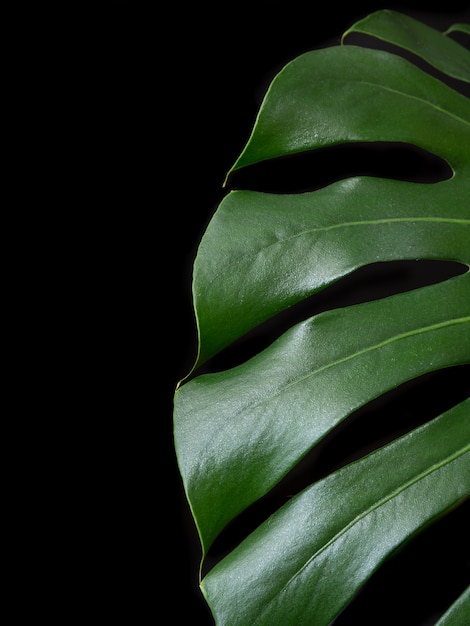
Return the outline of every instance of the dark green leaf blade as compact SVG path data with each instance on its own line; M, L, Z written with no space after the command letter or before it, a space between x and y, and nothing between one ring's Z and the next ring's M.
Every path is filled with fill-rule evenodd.
M470 359L470 272L451 280L388 298L323 313L293 327L264 351L232 370L197 377L180 388L175 397L175 441L182 476L205 553L223 527L250 504L266 493L321 439L352 412L383 393L415 376L444 367L467 363ZM387 320L378 325L375 320Z
M292 499L257 529L228 556L211 570L202 583L202 589L220 626L305 625L327 626L386 558L405 541L438 516L467 497L470 491L470 399L424 426L322 480Z
M340 46L305 53L287 65L276 77L269 88L261 107L251 136L231 171L268 159L345 142L390 141L414 144L447 160L454 171L468 167L470 135L470 101L463 96L402 58L386 52L350 46Z
M343 35L343 40L351 33L363 33L383 40L401 47L420 57L445 74L463 81L470 82L470 52L458 43L445 35L425 24L411 17L392 10L384 9L371 14L351 26ZM468 32L469 25L465 24L449 29L447 33L464 28L464 32Z
M453 32L461 32L470 35L470 24L463 23L459 23L457 24L451 25L447 30L445 34L449 34Z

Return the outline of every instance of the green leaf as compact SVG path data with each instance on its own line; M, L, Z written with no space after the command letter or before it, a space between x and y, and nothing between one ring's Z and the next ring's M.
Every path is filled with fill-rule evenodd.
M289 63L274 79L264 99L253 131L246 146L231 171L268 159L347 142L402 142L414 144L446 159L457 173L468 165L470 130L470 115L468 99L404 59L384 51L365 49L354 46L341 46L308 52Z
M353 25L343 36L343 41L350 33L361 33L376 37L405 49L422 58L442 72L453 77L470 83L470 52L458 43L436 30L410 17L391 10L381 10L370 15ZM468 25L455 25L446 32L448 33L458 30L468 33Z
M451 606L436 624L436 626L464 626L468 623L468 619L470 614L470 585L464 592Z
M201 541L203 562L218 535L239 515L278 485L312 449L354 412L389 391L424 374L470 363L470 100L395 54L348 45L307 52L285 66L270 85L247 144L229 173L260 162L345 143L398 142L415 146L448 162L451 178L428 185L361 175L341 180L315 191L296 194L276 194L242 190L229 192L220 204L202 238L194 264L193 293L199 341L198 355L192 371L179 385L174 400L175 446L183 483ZM201 587L219 625L289 624L328 625L390 554L431 522L470 495L470 405L468 399L423 426L307 488L285 504L206 574ZM467 272L442 282L370 302L326 311L292 326L258 354L225 371L211 372L210 358L269 319L371 263L418 259L448 260L461 263ZM411 41L427 41L428 56L450 75L458 56L447 38L389 12L362 21L370 30L391 32L398 45L405 49ZM415 53L424 52L422 43L413 45ZM197 374L202 363L208 372Z
M447 30L445 34L449 34L453 32L461 32L470 35L470 25L461 23L463 24L458 23L460 24L455 24L450 26Z
M272 488L302 457L332 429L354 411L381 394L412 378L430 371L467 362L470 354L470 273L450 281L390 298L320 314L294 327L261 353L247 362L227 372L200 376L182 387L175 398L177 451L187 491L199 529L206 550L223 527L241 511ZM376 324L373 320L386 320L387 324Z
M355 594L358 586L368 579L383 561L409 537L445 510L462 501L470 492L470 401L466 401L423 427L318 482L294 498L262 524L207 575L202 584L202 589L213 610L217 623L238 626L329 624Z

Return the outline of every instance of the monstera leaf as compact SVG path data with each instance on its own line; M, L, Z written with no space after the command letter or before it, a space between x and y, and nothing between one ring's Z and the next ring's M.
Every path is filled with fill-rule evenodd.
M305 53L286 65L270 84L247 144L228 175L261 162L342 144L391 142L410 145L446 161L452 173L444 180L430 184L358 175L303 193L271 193L249 190L229 191L215 213L201 241L194 266L193 294L200 348L194 368L175 392L174 432L179 468L202 545L202 569L210 547L226 526L278 485L326 436L360 408L389 391L424 374L470 363L470 100L446 83L446 75L470 83L470 52L448 36L453 31L468 32L468 25L457 25L444 34L397 12L380 11L355 24L346 32L341 45ZM307 486L286 501L205 574L200 585L218 625L326 625L332 622L385 560L424 528L464 502L470 494L470 402L467 397L448 410ZM443 281L371 301L327 310L294 324L260 352L232 368L210 372L211 357L269 319L363 267L376 263L417 259L459 262L463 271ZM463 625L470 616L469 590L457 597L438 623ZM346 43L352 32L367 34L396 45L396 53ZM443 74L438 79L402 56L405 49Z

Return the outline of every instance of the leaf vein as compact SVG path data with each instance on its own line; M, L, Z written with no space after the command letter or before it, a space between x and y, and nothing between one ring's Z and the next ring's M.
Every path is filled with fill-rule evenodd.
M285 239L278 239L275 243L290 241L298 237L316 232L321 232L344 228L362 226L397 223L411 223L420 222L457 224L466 226L470 225L470 219L460 218L423 217L409 217L405 218L393 218L370 220L361 220L334 224L327 226L316 227L311 229L307 229L299 232Z
M395 94L415 100L424 104L430 106L441 113L467 126L470 126L470 121L460 117L449 111L428 100L419 97L409 93L404 92L386 85L375 84L368 81L350 81L355 82L375 88L379 87L380 88ZM344 78L341 82L345 83Z
M416 335L422 334L457 324L470 322L470 316L465 316L467 317L458 318L441 322L425 327L409 331L396 335L374 345L358 351L352 354L325 365L311 372L306 375L295 380L283 387L281 391L282 391L289 387L297 384L325 370L336 366L353 359L366 353L383 347L396 341Z

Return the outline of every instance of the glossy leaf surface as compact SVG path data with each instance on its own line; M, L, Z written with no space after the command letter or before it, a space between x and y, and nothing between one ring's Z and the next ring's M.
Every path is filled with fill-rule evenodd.
M318 190L299 194L276 194L242 190L228 193L216 211L202 239L194 266L193 294L199 337L199 351L193 373L175 392L175 443L181 474L201 540L204 558L218 535L231 521L279 484L318 443L358 409L396 387L429 372L470 363L470 100L396 54L346 45L306 53L290 63L276 76L264 99L251 136L231 172L277 158L346 143L395 142L413 145L446 161L452 170L449 179L429 184L362 176L343 179ZM288 501L207 574L201 586L218 624L246 625L267 624L327 626L390 554L431 522L470 495L470 405L468 399L423 426L317 482ZM265 321L371 263L418 259L458 261L465 272L448 280L377 300L323 312L292 326L261 352L228 370L197 375L197 367ZM411 50L417 34L423 35L431 62L452 76L457 66L465 81L469 54L462 46L447 45L447 36L389 11L368 17L347 31L367 31ZM423 54L423 43L413 52Z

